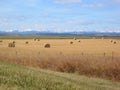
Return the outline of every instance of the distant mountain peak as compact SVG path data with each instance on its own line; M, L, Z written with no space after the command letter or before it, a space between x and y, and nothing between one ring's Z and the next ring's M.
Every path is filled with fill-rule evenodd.
M65 32L58 32L44 31L39 31L35 30L25 31L13 30L9 30L11 31L0 31L0 35L76 35L80 36L78 35L85 36L120 36L120 32L109 32L103 31L105 32L91 31L79 31Z

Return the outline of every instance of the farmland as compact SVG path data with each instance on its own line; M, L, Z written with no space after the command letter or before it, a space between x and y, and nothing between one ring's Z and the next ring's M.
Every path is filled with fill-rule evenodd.
M48 53L53 54L57 54L61 52L61 53L68 54L80 54L82 53L96 55L101 55L105 53L106 53L107 56L111 56L111 53L114 52L116 56L119 56L120 55L120 51L118 50L120 47L120 40L118 39L112 39L114 40L110 39L80 39L76 40L72 39L42 39L39 41L35 41L32 39L6 39L1 41L4 41L0 43L0 50L4 50L5 51L0 53L4 53L4 52L9 54L10 52L13 53L15 52L13 51L16 51L21 54L27 53L25 54L31 54L29 53L35 54L39 52L43 53L41 54L46 54ZM16 43L16 47L14 49L8 48L8 43L12 42L15 41ZM46 49L44 48L44 44L47 44L45 43L49 43L51 44L51 48L50 49ZM70 41L74 42L73 43L71 46ZM29 42L30 43L26 45L25 42ZM113 43L114 41L118 43L115 44ZM77 41L81 40L80 41L80 42ZM110 41L112 40L113 42Z
M0 39L0 62L8 62L12 64L20 65L25 66L39 70L44 70L39 72L44 72L48 73L47 69L48 70L52 70L54 74L54 72L59 72L70 73L75 74L75 77L84 78L80 76L82 75L87 76L89 80L89 77L96 78L100 78L109 80L116 82L120 81L120 40L118 37L117 39L113 38L112 39L108 38L107 39L101 38L83 38L67 38L69 37L63 38L58 38L56 39L51 37L51 39L45 38L40 38L32 37L32 39L29 37L24 38L20 38L12 37L8 39L7 40L7 37ZM105 88L100 87L96 86L96 89L93 86L92 89L88 86L86 87L92 90L96 90L100 88L104 89L102 90L108 90ZM9 43L14 43L16 47L13 47L9 46ZM75 87L75 88L79 88L76 90L81 90L78 86L75 85L75 83L74 83ZM44 44L49 44L50 46L46 48ZM83 87L82 90L84 90L85 89L84 85L79 87ZM67 85L64 89L65 90L69 87ZM72 87L68 89L70 90L74 87L74 86L71 86ZM90 82L85 82L81 81L86 84ZM7 73L8 72L3 69L3 71ZM61 75L62 74L58 73L57 75ZM47 81L43 83L50 83L48 82ZM55 81L51 81L52 84ZM4 88L4 86L1 86L1 88ZM48 78L45 77L46 81ZM117 89L114 90L117 90L118 88L116 85ZM63 83L64 79L63 81L60 83ZM109 88L113 88L113 85L112 87ZM66 78L66 73L65 76ZM35 86L38 87L40 86ZM107 88L109 87L108 85ZM2 85L2 81L1 84ZM72 84L73 85L73 81Z
M64 39L59 38L55 39L56 38L46 39L48 38L43 39L39 38L40 39L29 38L25 39L25 38L20 39L10 38L12 39L1 38L0 41L0 61L8 62L13 64L17 64L25 66L32 68L42 69L47 70L57 71L67 73L72 73L78 75L84 75L90 77L97 77L109 80L116 81L120 81L120 39L113 39L107 38L109 39L99 38L90 38L86 39L80 38L75 39L71 38L66 38L68 39L62 38ZM10 43L13 42L15 43L15 47L8 47L8 43ZM48 48L44 48L45 44L50 44L50 47ZM74 42L72 43L69 42Z

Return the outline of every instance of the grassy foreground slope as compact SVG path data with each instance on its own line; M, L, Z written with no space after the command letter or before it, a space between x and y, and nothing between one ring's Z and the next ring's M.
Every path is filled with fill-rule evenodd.
M0 90L120 90L120 83L116 82L113 82L105 80L98 79L94 78L90 78L83 76L78 76L73 74L69 74L56 72L45 70L40 70L26 67L12 64L9 64L4 62L0 62Z

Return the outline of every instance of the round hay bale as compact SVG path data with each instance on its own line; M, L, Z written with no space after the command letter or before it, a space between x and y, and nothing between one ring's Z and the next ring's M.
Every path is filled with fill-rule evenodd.
M114 41L114 44L116 44L116 41Z
M112 43L113 41L114 40L109 41Z
M14 40L13 43L16 43Z
M77 42L82 42L80 40Z
M52 46L49 44L45 44L44 47L46 48L50 48Z
M38 38L34 38L34 41L38 40L36 39Z
M3 42L1 39L0 42Z
M13 43L8 43L8 47L15 47L15 43L11 42Z
M29 44L28 40L27 42L26 40L25 44Z
M40 39L37 40L40 41Z
M71 42L70 40L70 44L73 44L72 40Z
M77 40L75 37L74 40Z

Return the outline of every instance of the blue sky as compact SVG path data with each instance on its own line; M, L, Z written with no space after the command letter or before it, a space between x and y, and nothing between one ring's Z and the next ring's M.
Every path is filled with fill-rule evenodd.
M113 32L120 32L120 0L0 0L0 31L11 31L15 30L24 31L36 30L41 31L47 31L64 32L68 32L77 31L75 32L84 31L95 31L106 32L104 31Z

